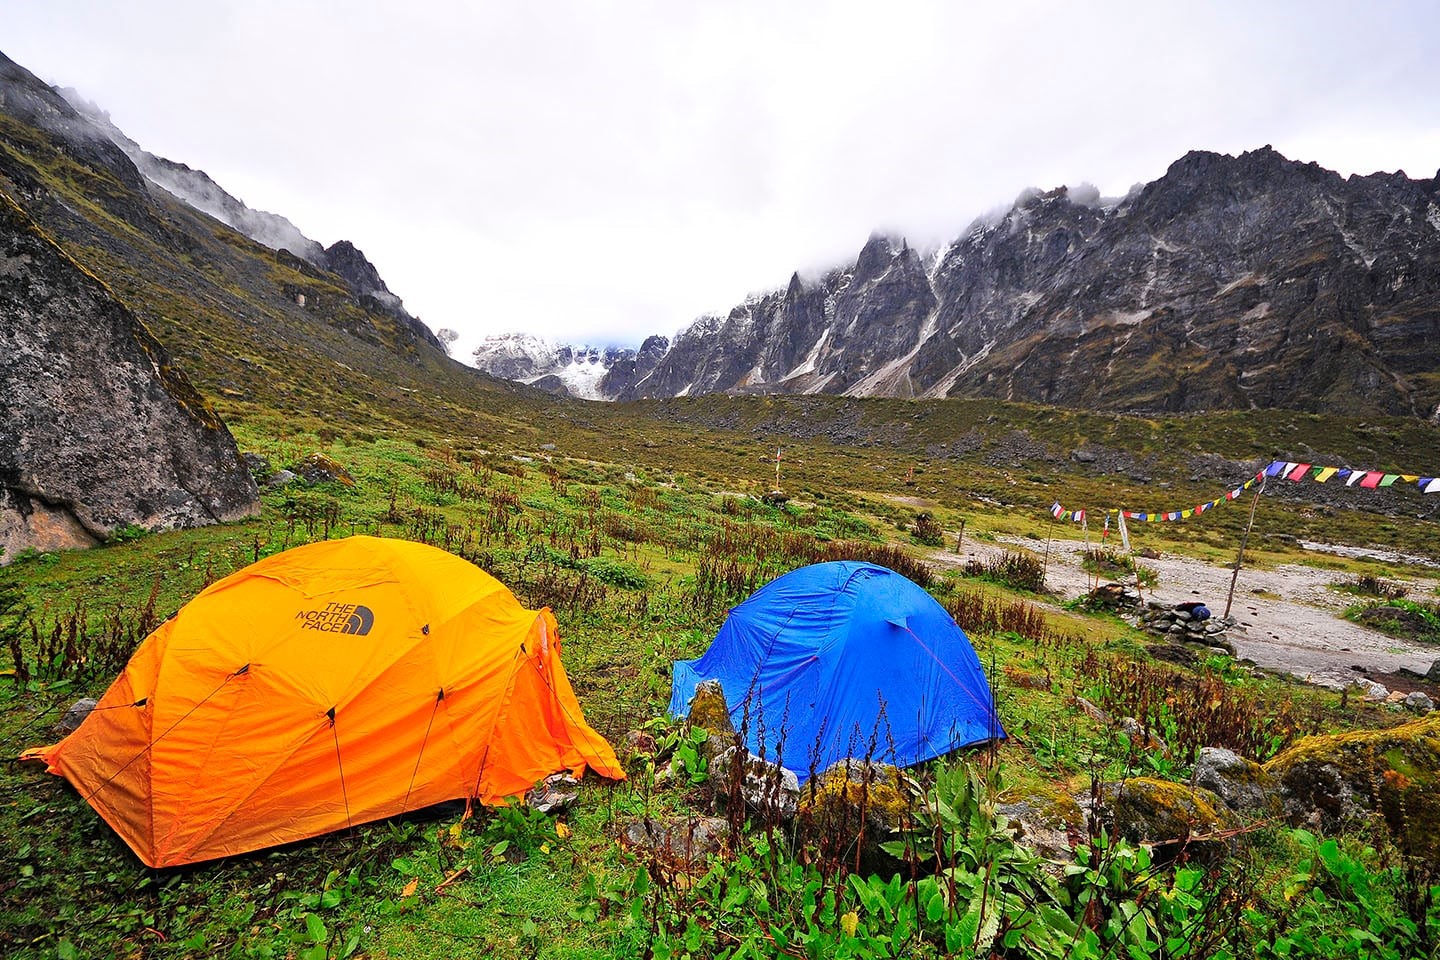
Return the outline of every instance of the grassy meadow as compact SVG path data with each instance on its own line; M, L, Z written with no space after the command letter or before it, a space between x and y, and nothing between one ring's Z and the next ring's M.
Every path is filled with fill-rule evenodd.
M639 817L714 810L721 788L701 770L661 777L666 752L693 748L685 731L664 719L672 660L700 655L731 606L777 575L809 562L840 557L875 559L925 577L924 558L965 538L1021 537L1043 552L1051 501L1089 509L1185 506L1215 497L1247 476L1202 472L1204 455L1258 464L1302 443L1346 459L1383 440L1385 457L1422 457L1434 430L1341 423L1286 413L1294 435L1249 415L1224 414L1222 440L1192 421L1145 421L991 404L713 398L619 407L535 400L471 412L439 396L425 421L403 425L373 413L282 411L235 399L218 404L241 447L285 468L318 453L343 467L353 481L263 488L263 514L248 522L159 534L124 530L111 545L87 552L25 555L0 572L0 630L15 661L0 682L0 731L8 757L52 739L51 727L78 696L100 694L142 636L206 585L259 558L313 540L362 533L426 541L470 559L507 584L527 606L551 606L560 622L565 666L590 723L619 747L630 729L654 734L663 755L631 758L626 782L587 781L576 805L556 817L512 807L371 824L281 849L175 870L147 870L65 781L13 761L0 769L0 953L13 957L580 958L619 956L1279 956L1263 943L1286 943L1291 956L1402 956L1436 947L1435 867L1413 864L1380 827L1323 839L1268 822L1249 828L1233 857L1171 863L1082 827L1080 860L1051 868L995 822L995 804L1035 795L1091 796L1092 785L1130 775L1184 781L1199 746L1222 744L1261 761L1308 734L1391 725L1401 718L1379 706L1251 672L1221 656L1186 669L1150 659L1143 636L1113 615L1084 613L994 572L934 574L927 585L966 628L988 673L1010 741L913 771L928 801L913 824L906 879L865 873L772 823L738 824L729 856L708 869L682 870L619 844L624 824ZM1296 536L1434 554L1436 521L1264 497L1247 562L1297 560ZM1234 558L1247 511L1233 504L1190 523L1145 525L1136 545L1224 562ZM1166 733L1169 752L1134 741L1090 717L1077 696ZM1068 456L1086 444L1124 454L1133 467L1120 475L1088 469ZM1324 559L1374 577L1417 574L1373 561ZM916 542L922 512L940 529L939 546ZM769 505L779 446L782 504Z

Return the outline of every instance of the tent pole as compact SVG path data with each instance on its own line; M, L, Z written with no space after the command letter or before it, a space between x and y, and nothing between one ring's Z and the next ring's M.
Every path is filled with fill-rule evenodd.
M1256 490L1252 503L1238 554L1232 572L1232 577L1223 618L1229 619L1231 611L1236 584L1253 523L1260 496L1264 489L1268 476L1262 478Z

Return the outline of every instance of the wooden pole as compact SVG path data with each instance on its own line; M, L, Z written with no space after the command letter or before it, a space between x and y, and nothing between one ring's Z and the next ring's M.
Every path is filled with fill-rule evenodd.
M1053 513L1047 532L1047 538L1043 564L1042 565L1042 584L1048 574L1048 561L1055 518Z
M1144 606L1143 592L1140 577L1139 565L1135 558L1135 552L1133 548L1133 540L1129 533L1128 528L1124 523L1123 507L1119 513L1119 522L1121 526L1122 538L1132 564L1132 570L1135 576L1135 586L1140 605Z
M960 527L955 547L955 553L959 554L962 550L963 540L966 522L966 518L961 518L960 523Z
M1264 489L1267 477L1263 477L1255 492L1238 554L1233 568L1231 581L1223 618L1228 619L1230 615L1233 602L1233 598L1246 547L1253 523L1260 496Z

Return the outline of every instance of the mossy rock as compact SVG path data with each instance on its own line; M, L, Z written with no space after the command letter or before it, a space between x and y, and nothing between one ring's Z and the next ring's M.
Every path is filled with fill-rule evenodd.
M1387 729L1316 736L1300 741L1265 764L1265 771L1280 784L1286 815L1293 823L1328 832L1378 811L1388 823L1402 850L1433 861L1440 858L1440 713Z
M730 717L729 707L723 689L717 680L704 680L697 685L695 693L691 701L686 721L688 726L703 728L709 732L712 740L719 739L728 743L735 733L735 728Z
M996 806L996 813L1006 818L1015 830L1018 839L1042 855L1053 859L1070 860L1073 845L1087 834L1086 813L1072 795L1050 784L1043 784L1018 792L1007 791L1004 801Z
M1149 843L1166 848L1193 847L1213 853L1216 835L1240 827L1240 821L1213 792L1168 781L1150 778L1130 778L1119 782L1104 784L1102 797L1116 834L1134 842Z
M337 461L323 454L316 453L309 456L299 463L291 466L290 470L310 484L329 482L338 482L346 486L355 486L355 480L346 468Z
M899 769L892 765L846 758L833 764L804 787L799 805L797 823L800 833L827 853L858 857L862 871L884 870L894 863L879 849L879 845L896 839L908 823L915 799Z

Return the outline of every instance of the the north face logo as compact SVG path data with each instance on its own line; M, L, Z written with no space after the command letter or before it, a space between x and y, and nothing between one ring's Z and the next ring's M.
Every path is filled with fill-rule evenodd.
M295 617L303 620L302 629L314 630L364 636L369 633L374 623L374 614L369 608L362 605L333 602L321 609L301 611Z

